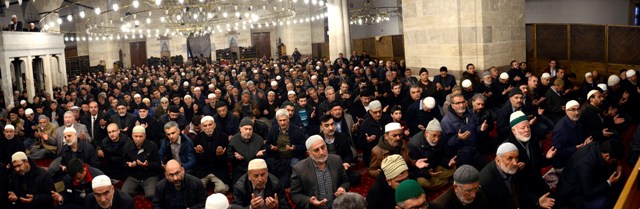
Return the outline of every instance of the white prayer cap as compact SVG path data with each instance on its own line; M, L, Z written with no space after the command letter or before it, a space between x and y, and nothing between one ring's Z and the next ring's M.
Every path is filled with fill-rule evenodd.
M208 99L213 99L217 97L215 93L212 93L208 94Z
M281 80L281 76L277 75L279 76L276 76L276 80Z
M256 73L258 73L258 70L253 70L252 72L255 74Z
M108 176L104 175L101 175L94 177L92 181L92 189L94 189L100 187L108 186L112 186L112 184L111 180Z
M20 151L15 153L11 156L11 158L12 162L20 160L28 160L27 156L24 152Z
M316 75L312 75L311 78L313 80L317 79L317 76Z
M4 130L11 129L11 130L15 130L15 127L13 125L9 124L7 124L6 126L5 124Z
M182 71L181 76L185 76L186 75L184 71L183 73Z
M517 111L510 114L510 127L513 127L518 124L525 121L528 121L528 117L521 111Z
M207 121L210 121L215 122L213 117L211 116L205 116L201 119L201 123L203 123Z
M585 77L591 77L592 75L592 73L591 72L587 72L586 74L585 72Z
M314 135L312 136L311 136L306 140L305 145L308 150L314 143L315 143L319 141L324 141L324 139L319 135Z
M159 78L159 81L164 81L164 78Z
M598 87L604 91L607 91L607 85L602 83L600 84L598 84L597 87Z
M396 130L402 129L402 128L400 124L401 123L394 122L392 122L385 125L385 133L387 133L391 131Z
M567 102L565 106L566 110L567 109L574 106L578 106L580 105L577 101L573 100L571 100Z
M141 98L141 95L140 94L136 94L135 93L134 98Z
M277 86L278 85L277 81L271 81L271 86Z
M620 80L620 78L616 75L611 75L608 79L608 83L607 81L608 86L613 86L617 84L619 84Z
M370 102L368 106L368 107L370 110L379 109L383 106L381 104L378 100L374 100Z
M187 98L191 99L192 97L190 95L186 95L182 98L186 100Z
M469 88L472 84L470 80L468 79L466 79L462 81L462 87L465 88Z
M264 159L258 158L254 158L256 159L251 160L248 165L248 170L253 170L266 169L267 167L267 165Z
M146 131L144 127L140 125L135 126L132 130L132 133L146 133Z
M210 89L214 88L215 86L213 84L209 84L208 87Z
M24 100L21 100L20 103L21 104L25 104L28 103Z
M374 65L376 63L372 61L369 62L370 65Z
M320 70L320 66L316 66L315 68L316 70Z
M626 73L626 77L628 77L626 78L636 75L636 71L634 69L630 69L625 72Z
M513 144L509 142L508 142L501 144L498 148L496 154L496 156L501 156L503 154L514 151L518 151L518 148Z
M201 90L200 87L196 87L195 86L194 91L200 91Z
M427 108L429 109L433 109L434 108L436 103L434 98L432 97L427 97L422 100L422 104Z
M591 96L595 93L599 91L597 90L592 90L588 92L587 96L587 100L591 98Z
M215 193L206 198L205 209L225 209L230 207L227 197L224 194L220 193Z
M289 91L288 91L287 95L296 95L295 91L291 90Z
M276 64L274 64L273 67L276 68L279 66Z
M499 78L505 80L509 79L509 75L505 72L504 72L500 74Z
M63 133L69 133L69 132L73 133L77 133L76 129L72 127L65 127L65 130L64 128Z
M72 111L78 111L81 109L77 106L73 106L69 109Z
M189 82L185 81L184 83L183 81L183 86L189 86Z
M543 73L541 77L542 79L546 78L550 78L552 76L550 74L545 72L546 73Z
M426 128L426 131L442 132L442 129L440 123L437 119L433 118L428 124Z
M29 108L28 107L25 111L25 115L30 115L34 113L33 109Z

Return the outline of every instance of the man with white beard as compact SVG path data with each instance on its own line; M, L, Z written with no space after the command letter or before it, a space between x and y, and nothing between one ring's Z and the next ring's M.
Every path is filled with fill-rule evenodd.
M551 160L555 155L557 151L555 147L551 147L544 156L538 139L532 135L531 127L529 122L529 118L521 111L516 111L510 115L510 125L512 133L507 141L515 145L521 154L519 156L519 161L525 165L523 166L519 166L519 170L531 180L527 182L533 187L537 187L546 192L550 190L546 183L537 181L542 181L541 170L544 167L551 165Z
M67 128L74 128L77 133L77 137L81 140L90 143L92 142L92 138L87 129L86 126L80 123L76 122L74 115L74 113L70 111L68 111L64 113L63 118L64 124L56 129L55 136L54 140L55 139L58 145L58 154L59 154L64 144L64 135L63 131Z
M422 159L426 159L428 166L417 170L416 173L417 174L416 179L421 186L426 190L433 191L448 185L451 178L455 171L456 158L447 153L445 146L445 142L441 140L442 138L442 129L438 120L434 119L429 122L425 130L420 132L412 137L408 145L410 157L415 160Z
M480 173L480 184L483 191L486 194L490 204L489 208L498 209L533 208L545 208L549 209L553 207L555 199L549 197L550 192L542 193L524 184L527 181L532 181L535 179L529 179L522 175L522 172L518 172L519 168L526 165L518 160L519 152L517 147L511 143L507 142L500 145L497 150L495 160L486 165Z
M130 209L134 208L134 204L133 200L130 196L123 192L115 188L112 184L111 180L108 176L104 175L100 175L93 178L92 182L92 186L93 192L88 195L86 201L86 208L94 209Z
M440 196L435 202L449 209L489 209L489 204L488 199L484 193L480 188L480 174L478 170L472 166L468 165L462 165L457 169L453 175L454 182L453 187Z

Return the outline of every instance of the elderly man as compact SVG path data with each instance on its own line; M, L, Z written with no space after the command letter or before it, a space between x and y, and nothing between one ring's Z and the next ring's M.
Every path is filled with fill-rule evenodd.
M82 141L90 143L92 142L92 138L88 132L86 126L80 123L77 123L74 116L74 112L68 111L64 113L63 118L64 124L56 129L56 133L54 138L57 143L58 150L58 154L60 153L64 145L64 130L67 128L73 128L76 132L76 137Z
M323 138L318 135L315 135L308 138L305 144L309 157L301 161L293 167L291 179L291 198L294 204L302 208L330 208L335 198L345 193L349 189L350 184L339 156L328 154L327 147Z
M92 186L93 192L88 195L86 199L86 208L91 209L134 209L134 201L130 196L123 192L117 189L115 189L109 177L105 175L100 175L93 178L92 182Z
M40 115L38 118L38 126L36 131L34 134L36 141L34 145L30 147L27 152L30 159L37 160L45 158L47 155L52 156L56 154L58 148L55 139L52 137L55 136L55 132L58 127L56 124L50 122L48 117L44 115Z
M427 165L426 159L422 159L416 160L411 159L409 155L409 151L407 147L402 140L403 132L400 123L393 122L385 125L385 131L384 135L380 138L376 146L372 150L371 161L368 172L371 177L376 178L381 171L381 163L383 159L390 155L397 154L401 155L405 161L407 165L415 166L419 169L425 168Z
M98 167L99 163L97 154L94 148L89 143L79 140L77 131L73 128L65 128L64 133L64 145L60 151L60 155L59 168L64 172L66 172L66 166L68 162L74 158L77 158L88 164L89 166ZM56 172L56 161L52 161L49 172Z
M18 19L16 15L12 15L11 18L11 24L9 26L9 31L22 31L23 29L23 25L22 21L18 21Z
M497 112L497 118L496 123L497 127L498 137L502 139L509 137L510 133L509 118L510 114L516 111L520 110L524 112L528 112L524 110L525 106L523 103L524 95L520 89L516 88L509 92L507 102Z
M54 189L53 182L45 170L29 160L24 152L16 152L11 157L11 161L13 169L8 189L8 199L15 208L34 209L44 209L53 208L53 203L51 195L51 191Z
M456 162L457 165L470 164L481 168L485 163L479 158L478 147L478 138L482 138L482 135L486 133L489 127L487 123L480 124L477 117L475 117L470 113L467 110L468 103L467 102L462 94L453 94L451 98L450 112L442 119L441 127L443 132L446 143L450 153L457 153Z
M584 130L582 125L579 121L580 117L580 104L574 100L568 101L565 106L565 112L566 116L559 120L556 124L553 131L552 144L557 150L557 154L553 159L553 167L557 173L561 173L568 159L578 150L584 147L592 142L593 138L592 136L585 138L584 135Z
M205 204L205 209L226 209L230 208L230 205L226 195L219 193L214 193L207 197Z
M181 166L179 162L175 160L169 160L166 165L164 174L166 178L157 183L155 194L153 198L153 202L154 208L159 209L187 208L194 209L200 209L204 207L207 193L205 188L201 180L191 175L185 173L185 169Z
M290 113L285 109L281 109L276 112L275 119L277 119L277 126L272 126L267 138L267 147L268 145L267 153L272 157L279 159L283 159L289 162L289 166L292 167L300 161L300 159L304 158L305 148L303 140L307 137L303 130L299 127L290 123ZM283 185L288 186L289 184L288 177L290 174L290 170L287 170L286 173L280 180Z
M3 136L0 140L0 163L3 165L7 165L11 163L11 156L16 152L20 151L24 152L26 150L21 138L16 137L15 127L12 125L6 125L3 130Z
M620 141L613 140L609 140L601 143L592 143L577 151L568 161L558 184L557 191L561 204L570 208L612 208L619 194L619 190L613 189L621 179L622 171L622 167L619 162L624 158L624 148Z
M526 165L518 160L519 152L517 147L511 143L507 142L500 145L496 152L496 158L484 167L480 174L480 184L490 203L490 208L501 209L532 208L544 208L551 209L555 203L555 199L549 197L550 193L544 193L536 190L537 188L528 187L525 181L542 181L542 179L528 179L517 170Z
M196 164L194 167L194 175L202 180L205 186L210 182L214 184L214 192L219 193L226 193L229 187L228 185L230 180L229 173L229 168L226 159L226 150L229 144L228 135L219 130L216 130L216 124L212 116L205 116L200 119L202 131L194 139L196 160Z
M455 156L451 156L446 152L444 143L441 142L442 130L438 119L434 119L429 122L425 130L420 132L412 137L409 143L409 151L411 159L426 159L428 166L417 170L417 180L424 189L428 191L433 191L448 185L449 181L455 170Z
M90 167L79 159L75 158L68 163L68 171L63 180L64 186L63 191L56 192L52 192L52 197L55 202L63 208L76 209L84 208L86 195L92 192L91 182L93 178L100 175L104 175L104 173L96 168Z
M253 126L254 124L252 120L248 118L244 118L240 123L240 132L232 137L227 148L227 157L231 159L232 171L232 182L236 182L241 176L247 173L246 169L250 161L256 158L263 158L265 154L265 144L263 139L260 135L253 133Z
M145 128L139 125L133 128L132 135L133 143L129 143L124 149L124 153L123 157L125 162L125 167L124 171L128 175L122 187L122 191L132 196L136 193L136 189L141 186L144 190L144 194L147 199L152 199L155 193L155 186L158 181L157 173L160 173L161 163L158 151L158 146L153 141L147 140Z
M417 181L412 179L404 181L398 185L395 194L395 199L396 209L402 209L421 208L438 209L443 208L436 204L430 204L426 198L426 195L424 191Z
M383 172L378 175L368 192L366 202L367 200L367 205L374 206L381 209L391 209L395 208L394 194L397 187L400 183L408 179L409 175L408 167L402 156L395 154L394 155L390 155L383 159L381 166Z
M552 147L543 155L542 149L539 141L532 133L529 118L521 111L516 111L510 115L510 124L512 133L507 141L515 145L521 154L519 156L519 162L523 163L524 167L519 168L523 176L532 180L524 182L530 187L540 187L536 189L547 192L551 191L545 182L538 181L542 178L541 173L542 168L551 165L551 160L557 152L556 148Z
M123 158L125 151L125 147L129 143L131 143L131 139L121 131L118 124L112 123L107 126L107 130L108 136L100 140L100 143L96 146L97 151L97 155L100 160L101 167L106 173L108 175L115 179L123 180L127 177L120 171L124 168L125 162Z
M362 151L363 156L363 160L368 166L371 161L372 155L372 150L377 144L384 133L382 118L382 108L381 104L378 100L374 100L369 103L368 113L366 115L363 122L359 123L360 125L357 143Z
M291 208L285 196L284 189L279 183L278 178L272 174L269 173L266 162L262 159L254 159L249 162L248 168L248 172L239 179L234 186L232 208L258 208L279 209L284 209Z
M468 165L461 165L455 172L453 176L454 183L452 189L450 189L439 197L435 202L449 209L489 209L489 203L486 196L480 188L480 184L479 181L480 175L479 171L472 166Z
M424 130L427 124L430 121L435 118L436 119L441 120L442 116L439 109L436 105L436 100L432 97L427 97L410 105L407 110L406 121L412 135Z
M159 156L163 163L171 159L175 159L186 169L188 173L191 173L191 170L194 166L196 161L195 150L192 140L188 137L180 132L179 125L175 121L170 121L164 125L164 129L166 136L166 138L162 140L161 145L159 151Z
M361 195L357 193L353 192L347 192L334 200L333 205L332 204L333 209L366 209L367 207L367 203L365 202L365 198Z

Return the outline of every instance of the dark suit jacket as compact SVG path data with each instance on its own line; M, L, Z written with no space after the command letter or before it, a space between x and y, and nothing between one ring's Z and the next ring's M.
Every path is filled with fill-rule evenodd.
M576 152L568 161L557 185L558 200L570 208L580 208L584 207L584 201L591 200L604 196L608 196L613 192L607 182L608 178L611 174L598 148L598 143L591 143Z
M126 113L125 117L124 126L121 125L121 117L118 115L111 116L111 122L114 123L118 124L119 127L120 125L120 129L123 129L128 128L128 129L125 134L128 136L131 136L132 129L134 128L136 120L136 118L133 114L129 113Z
M111 209L135 209L133 200L130 196L123 192L117 189L114 189L115 191L113 198L112 206ZM89 193L91 194L87 195L86 202L86 208L91 209L101 209L96 200L93 193Z
M318 184L315 172L314 163L310 156L301 161L294 166L291 178L291 197L292 201L296 206L296 208L316 208L310 204L309 200L311 196L317 196L318 188ZM348 191L350 184L342 163L343 163L339 156L331 154L329 154L326 163L331 174L332 183L334 192L340 187L341 187Z
M502 176L499 172L495 161L492 161L482 169L480 173L480 180L481 188L489 201L489 208L496 209L515 209L516 205ZM529 180L523 178L518 172L511 177L514 182L518 196L520 208L533 208L529 206L535 206L540 196L532 194L526 190L525 186L521 185L521 182Z
M231 207L233 209L250 209L251 197L254 193L254 189L252 184L245 173L235 184L233 190L233 201ZM264 190L263 194L263 198L272 197L276 194L278 195L278 201L279 209L289 209L290 206L285 194L284 189L279 183L277 177L269 173L267 181Z
M17 26L16 28L16 24L10 24L9 26L9 30L12 31L23 31L23 23L20 21L17 22Z
M103 112L99 112L93 125L94 130L92 135L91 126L91 115L87 114L81 117L80 119L80 123L85 125L87 128L88 133L91 137L93 139L92 144L95 146L99 144L100 144L100 140L108 136L107 135L106 127L111 119L104 113ZM100 120L103 119L108 123L103 127L100 126Z

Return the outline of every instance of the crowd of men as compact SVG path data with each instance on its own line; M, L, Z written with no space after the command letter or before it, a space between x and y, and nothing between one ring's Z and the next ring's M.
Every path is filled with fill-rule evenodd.
M16 107L0 112L3 134L0 143L0 194L9 194L0 200L0 208L132 208L131 197L140 193L153 202L154 208L291 208L290 201L298 208L362 208L365 199L348 191L351 186L359 184L363 174L352 169L360 161L369 168L365 174L376 180L366 196L367 208L610 208L619 193L623 159L635 162L640 149L634 137L631 153L626 154L621 134L638 123L640 98L636 70L625 70L606 78L597 71L587 72L582 83L551 59L548 70L539 76L528 70L525 63L511 62L511 70L501 73L494 66L481 73L469 63L459 80L443 66L432 79L429 70L422 68L416 78L402 62L380 61L353 52L349 60L341 54L335 61L295 57L291 59L210 62L203 59L193 59L182 65L162 66L140 66L115 72L94 72L71 77L68 84L51 94L29 95L25 92L14 92ZM426 194L452 185L451 189L431 203L426 200ZM36 166L35 160L52 159L47 169ZM555 191L548 185L549 176L559 177ZM551 140L552 148L543 150L542 140ZM233 193L231 206L223 194ZM115 189L112 182L122 182L122 189ZM543 177L543 167L554 167ZM216 193L207 198L207 190ZM284 194L290 190L290 199Z

